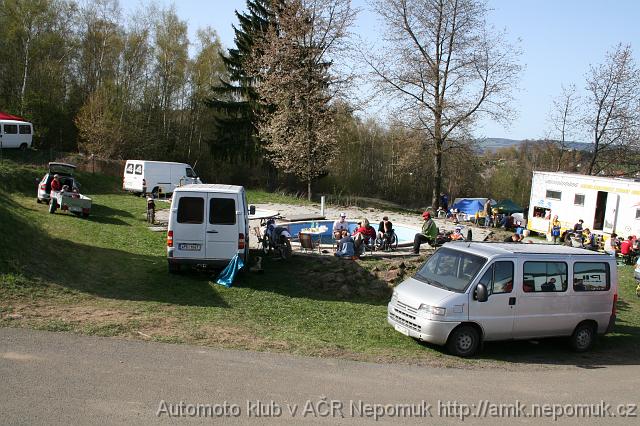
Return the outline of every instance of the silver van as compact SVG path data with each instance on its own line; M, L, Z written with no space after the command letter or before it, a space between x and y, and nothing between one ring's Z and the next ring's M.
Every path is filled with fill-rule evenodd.
M618 281L615 259L608 255L582 249L556 245L536 244L452 242L441 247L420 267L415 276L404 281L395 290L388 306L388 322L399 332L418 339L447 347L451 353L460 356L473 356L484 341L569 336L572 348L580 352L588 350L592 345L597 334L605 334L613 328L616 316L617 288Z

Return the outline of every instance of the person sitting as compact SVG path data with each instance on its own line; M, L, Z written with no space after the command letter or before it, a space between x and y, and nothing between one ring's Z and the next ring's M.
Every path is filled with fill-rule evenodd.
M382 240L386 231L387 224L389 225L389 229L392 229L392 223L389 221L388 216L384 216L379 224L378 229L378 234L377 234L379 239Z
M632 236L628 236L628 238L620 243L620 255L625 259L625 263L629 264L633 263L631 262L631 258L633 243L633 238Z
M585 228L582 235L583 245L584 248L591 250L597 250L596 240L595 239L595 234L591 233L589 228Z
M465 239L461 232L461 227L457 226L454 231L450 236L450 240L453 241L465 241Z
M616 233L612 233L609 239L606 240L604 244L604 251L608 254L615 257L618 249L617 235Z
M369 223L368 219L364 218L361 222L358 223L358 226L352 235L354 239L356 252L358 253L362 252L363 243L367 246L371 245L375 240L376 236L376 232L374 228Z
M340 239L341 239L342 230L347 230L348 232L348 222L346 222L346 215L344 212L340 212L338 220L334 221L332 230L334 238L336 241Z
M346 230L342 230L342 237L338 243L338 250L333 254L337 257L353 257L355 254L355 246L353 238L350 236Z
M392 221L386 221L384 224L384 228L381 237L378 242L378 245L382 248L387 249L391 248L394 238L395 233L393 229Z
M429 245L434 246L435 240L438 234L438 230L436 225L431 216L430 212L425 211L422 215L424 221L422 228L422 232L415 234L414 240L413 251L415 254L419 254L420 246L422 243L427 242Z
M583 227L584 221L581 219L579 219L577 223L574 226L574 233L580 233L583 231Z
M455 208L451 210L451 218L454 224L458 224L459 222L459 210L456 208Z

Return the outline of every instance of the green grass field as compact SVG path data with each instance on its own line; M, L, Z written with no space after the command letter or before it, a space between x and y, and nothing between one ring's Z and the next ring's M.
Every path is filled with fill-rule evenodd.
M472 360L462 360L447 355L441 348L419 343L396 332L386 322L387 285L373 272L387 267L386 262L369 260L346 262L331 258L297 256L286 262L266 257L263 262L264 274L241 273L232 289L214 284L215 276L209 273L195 271L177 275L168 275L165 254L165 234L149 231L145 222L145 199L119 192L120 180L97 175L79 174L83 191L93 198L93 210L89 219L80 219L66 213L49 214L45 205L36 204L34 178L43 175L45 170L5 160L0 165L0 231L4 241L0 246L0 326L23 327L97 335L224 347L387 362L403 362L464 367L493 365L517 367L519 363L590 365L637 362L636 355L640 349L640 299L636 297L631 267L620 268L619 322L614 333L601 339L592 352L580 355L570 353L561 340L546 340L538 343L522 342L487 344L481 356ZM249 192L249 202L301 202L282 196L274 198L264 192Z

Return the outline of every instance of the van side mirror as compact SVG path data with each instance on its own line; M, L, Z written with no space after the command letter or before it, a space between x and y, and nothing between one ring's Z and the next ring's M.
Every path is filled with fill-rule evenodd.
M486 302L488 299L488 292L487 288L484 284L480 283L476 287L475 295L478 302Z
M249 214L251 215L255 215L255 213L256 209L254 205L250 205L252 206L249 206Z

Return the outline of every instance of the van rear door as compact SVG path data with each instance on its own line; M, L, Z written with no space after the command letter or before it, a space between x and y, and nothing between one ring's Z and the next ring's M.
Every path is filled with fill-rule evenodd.
M238 211L238 205L237 194L215 193L210 193L208 200L208 215L206 229L206 257L209 259L231 259L238 251L238 245L239 233L238 216L241 212Z
M205 208L208 198L208 193L190 192L184 192L176 194L177 198L174 202L177 207L172 213L172 225L170 229L173 233L174 258L203 259L206 253L205 242L205 232L206 228L205 213Z

